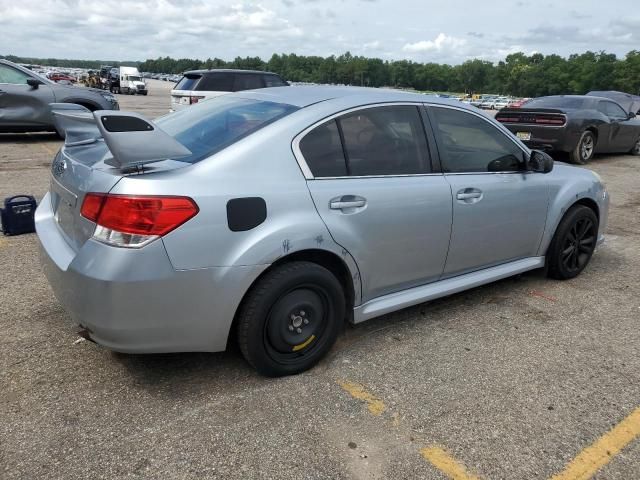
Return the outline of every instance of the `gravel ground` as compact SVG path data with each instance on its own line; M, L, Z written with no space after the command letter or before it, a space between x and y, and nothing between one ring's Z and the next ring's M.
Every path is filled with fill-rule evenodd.
M535 271L347 328L328 358L313 370L299 376L273 380L258 377L245 363L236 348L224 353L133 356L112 353L89 342L77 342L76 329L54 298L39 268L35 235L0 238L0 477L4 479L221 478L363 478L446 478L419 454L423 446L438 445L447 450L472 473L487 479L550 478L580 452L640 405L640 194L638 190L638 158L623 156L599 156L590 165L607 183L612 199L607 239L581 277L567 282L552 281ZM49 163L60 142L50 134L0 135L0 198L19 193L31 193L40 199L47 189ZM599 478L640 479L640 441L634 440L595 476ZM120 96L121 106L155 117L168 111L167 82L153 82L149 97ZM341 382L354 382L370 393L360 401L342 389ZM379 399L377 416L366 406L367 398Z

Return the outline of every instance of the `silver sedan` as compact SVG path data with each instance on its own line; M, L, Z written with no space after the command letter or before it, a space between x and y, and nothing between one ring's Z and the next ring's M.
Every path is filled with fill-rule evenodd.
M233 335L249 363L263 374L273 376L298 373L311 367L329 351L345 321L357 323L404 308L533 269L546 267L549 277L570 280L584 270L603 235L608 213L608 193L597 175L588 170L555 163L543 152L531 151L499 123L457 101L381 89L306 87L287 87L236 93L207 101L153 122L133 113L52 106L56 122L66 135L65 145L53 160L50 189L37 210L36 221L47 276L55 294L87 338L116 351L138 353L224 350Z

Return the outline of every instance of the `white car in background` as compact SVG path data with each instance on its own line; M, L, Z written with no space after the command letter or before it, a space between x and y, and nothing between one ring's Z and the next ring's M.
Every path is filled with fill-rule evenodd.
M506 97L499 97L494 101L492 107L491 105L491 109L499 110L508 106L510 102L510 99Z
M225 69L216 69L214 70L196 70L185 72L182 78L171 92L171 111L182 109L204 100L233 92L283 86L288 86L288 83L275 73L260 71Z

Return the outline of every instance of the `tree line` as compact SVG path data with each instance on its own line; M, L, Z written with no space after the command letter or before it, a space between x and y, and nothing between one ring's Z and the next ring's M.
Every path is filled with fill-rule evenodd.
M94 60L59 59L51 58L43 58L21 57L13 55L0 55L0 59L5 59L15 63L28 64L47 66L62 68L71 68L98 69L104 65L117 66L137 66L141 63L138 61L116 61Z
M342 55L325 57L290 54L275 54L266 62L258 57L238 57L231 61L215 58L204 61L186 58L178 59L167 57L146 60L138 66L144 71L171 73L180 73L186 70L201 68L233 68L266 70L277 73L288 81L371 86L375 87L388 86L440 92L492 93L528 97L558 94L583 94L592 90L619 90L640 95L640 51L634 49L623 58L604 52L588 52L571 55L567 58L557 55L515 53L496 63L478 59L470 60L458 65L413 62L408 60L391 61L352 55L348 52Z
M403 88L411 88L423 91L481 93L492 93L528 97L558 94L583 94L591 90L618 90L640 95L640 50L632 50L622 58L610 53L590 51L565 57L554 55L514 53L496 63L478 59L470 60L458 65L413 62L409 60L390 61L353 55L348 52L339 56L320 57L291 54L273 54L267 62L258 57L238 57L231 61L226 61L219 58L198 59L161 57L140 62L116 62L23 58L12 56L3 57L15 62L30 63L63 67L98 68L102 64L121 65L137 65L141 71L160 73L181 73L186 70L204 68L234 68L273 71L289 81L369 86L376 87L389 86Z

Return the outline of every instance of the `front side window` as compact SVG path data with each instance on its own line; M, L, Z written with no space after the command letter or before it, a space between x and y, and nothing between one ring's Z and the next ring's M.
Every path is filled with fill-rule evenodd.
M233 91L242 91L256 89L264 88L261 76L257 74L236 74L234 84Z
M265 86L266 87L274 87L285 86L286 84L279 76L275 75L264 75L263 78Z
M432 111L434 115L436 133L439 138L439 149L444 171L448 173L471 172L519 171L524 169L524 152L505 134L485 120L473 114L449 108L433 107Z
M0 65L0 84L9 84L26 85L27 81L30 77L26 74L20 71L10 67L6 65Z
M604 112L608 117L616 119L626 119L627 115L623 109L618 105L612 102L606 101L608 102L601 102L604 103Z

